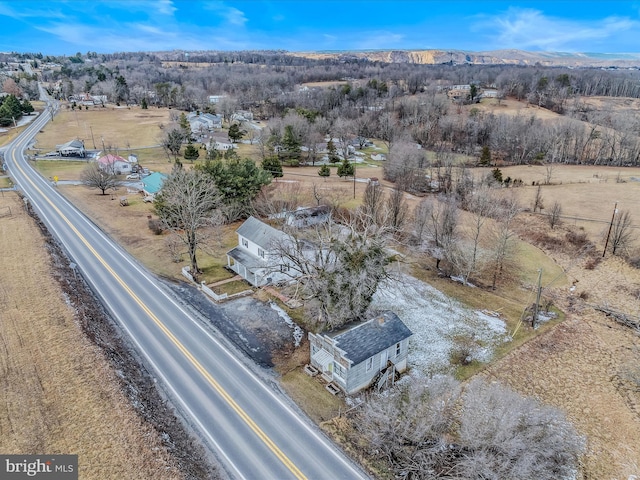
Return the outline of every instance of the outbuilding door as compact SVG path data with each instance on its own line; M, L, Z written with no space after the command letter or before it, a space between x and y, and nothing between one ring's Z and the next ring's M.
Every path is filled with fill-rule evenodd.
M380 370L382 370L386 367L388 359L388 352L389 351L385 350L381 353L380 362Z

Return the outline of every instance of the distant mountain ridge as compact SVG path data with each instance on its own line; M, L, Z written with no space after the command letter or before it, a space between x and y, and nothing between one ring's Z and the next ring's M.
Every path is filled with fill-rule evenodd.
M386 50L344 51L290 52L291 55L313 58L360 59L390 63L441 64L449 63L456 64L517 65L529 65L579 67L640 67L640 53L581 53L559 52L534 52L512 49L476 52L472 51L433 49L415 50Z

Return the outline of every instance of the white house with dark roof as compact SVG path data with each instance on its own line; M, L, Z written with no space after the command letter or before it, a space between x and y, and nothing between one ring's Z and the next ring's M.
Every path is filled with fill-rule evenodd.
M75 139L60 145L56 145L56 151L62 156L66 156L85 157L86 152L84 144L81 140Z
M200 135L214 130L215 129L222 129L222 116L208 113L192 112L187 115L187 119L190 125L192 133Z
M370 386L380 374L406 371L407 364L408 343L412 333L396 314L390 311L386 311L369 320L336 332L317 334L309 333L311 365L318 369L326 380L330 381L348 394L352 394Z
M289 280L297 274L277 250L277 247L290 238L287 234L268 225L253 217L249 217L237 230L238 240L238 245L227 253L227 267L237 273L254 286L260 286L285 280Z

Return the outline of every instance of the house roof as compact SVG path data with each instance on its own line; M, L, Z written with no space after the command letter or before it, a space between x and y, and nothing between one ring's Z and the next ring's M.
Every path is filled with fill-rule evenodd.
M214 115L209 113L205 113L201 115L206 119L215 123L220 122L222 119L223 118L219 115Z
M159 172L155 172L143 178L142 181L144 185L144 191L150 194L154 194L158 192L161 188L164 181L167 177L166 175Z
M340 350L344 351L344 357L352 362L353 365L357 365L376 354L412 336L412 333L396 314L390 311L386 311L376 317L365 322L333 335L328 336L332 336L335 344Z
M101 164L113 164L117 162L121 162L128 163L128 161L118 155L108 154L107 155L100 157L97 161Z
M77 139L75 139L60 145L56 145L57 150L73 148L74 149L84 149L84 143Z
M285 233L270 226L251 216L237 229L237 233L241 236L261 247L268 251L270 246L287 237Z

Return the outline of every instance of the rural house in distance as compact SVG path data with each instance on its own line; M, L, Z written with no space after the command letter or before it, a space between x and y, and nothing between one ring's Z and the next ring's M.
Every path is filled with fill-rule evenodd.
M392 375L396 372L405 372L407 365L408 342L412 333L396 314L390 311L386 311L367 321L337 332L317 334L309 333L311 365L319 370L325 380L332 382L347 394L353 394L371 385L381 373L384 380L385 375Z

